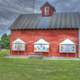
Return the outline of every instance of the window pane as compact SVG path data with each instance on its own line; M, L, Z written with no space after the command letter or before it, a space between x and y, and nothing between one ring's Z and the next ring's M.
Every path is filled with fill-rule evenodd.
M18 50L22 51L25 50L25 44L21 43L17 43L13 44L13 50Z
M68 44L66 45L61 45L61 50L59 51L64 52L75 52L76 51L75 46L75 45Z
M45 7L45 15L49 15L49 7Z
M38 45L34 45L34 51L37 52L48 52L49 48L49 46L48 45L40 44Z

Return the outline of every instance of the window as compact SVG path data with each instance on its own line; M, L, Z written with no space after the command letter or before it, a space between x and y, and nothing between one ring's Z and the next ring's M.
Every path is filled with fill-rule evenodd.
M38 52L48 52L49 50L49 48L47 44L36 44L35 46L34 44L35 50L33 51Z
M65 53L75 53L76 51L76 46L75 45L67 44L63 44L65 45L61 45L60 48L60 52Z
M12 50L17 51L24 51L25 49L25 44L22 40L19 39L15 40L12 44Z
M64 40L64 41L60 43L59 50L61 53L75 53L76 51L76 46L75 45L71 40L67 39L68 40Z
M34 43L34 51L37 52L48 52L49 50L49 43L42 39L38 40L38 41Z
M45 15L49 15L49 7L45 7Z
M22 43L17 43L13 44L13 50L15 50L24 51L25 49L25 45Z

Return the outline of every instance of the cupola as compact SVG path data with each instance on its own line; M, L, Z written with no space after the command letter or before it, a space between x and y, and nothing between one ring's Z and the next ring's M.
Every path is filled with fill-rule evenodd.
M56 10L55 9L52 5L47 2L40 8L41 10L41 15L44 16L52 16Z

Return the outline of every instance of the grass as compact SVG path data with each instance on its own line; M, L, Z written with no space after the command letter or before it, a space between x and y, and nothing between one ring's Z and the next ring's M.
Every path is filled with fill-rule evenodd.
M57 60L49 60L51 61L36 59L7 59L2 57L2 55L1 55L0 60L0 80L80 80L80 61L70 60L59 60L61 61ZM8 51L9 50L5 51L8 52ZM1 54L1 52L0 53Z
M0 57L4 57L4 56L9 54L10 52L10 50L6 49L2 49L4 50L0 50Z

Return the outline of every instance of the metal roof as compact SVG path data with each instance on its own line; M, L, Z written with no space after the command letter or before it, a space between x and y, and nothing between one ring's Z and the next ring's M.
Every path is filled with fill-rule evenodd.
M10 29L52 29L56 28L56 29L60 28L64 29L62 28L80 28L80 13L74 12L70 12L72 13L69 12L67 13L54 13L53 16L48 17L44 17L39 14L24 14L19 16L17 20L16 18L16 20L13 24Z

